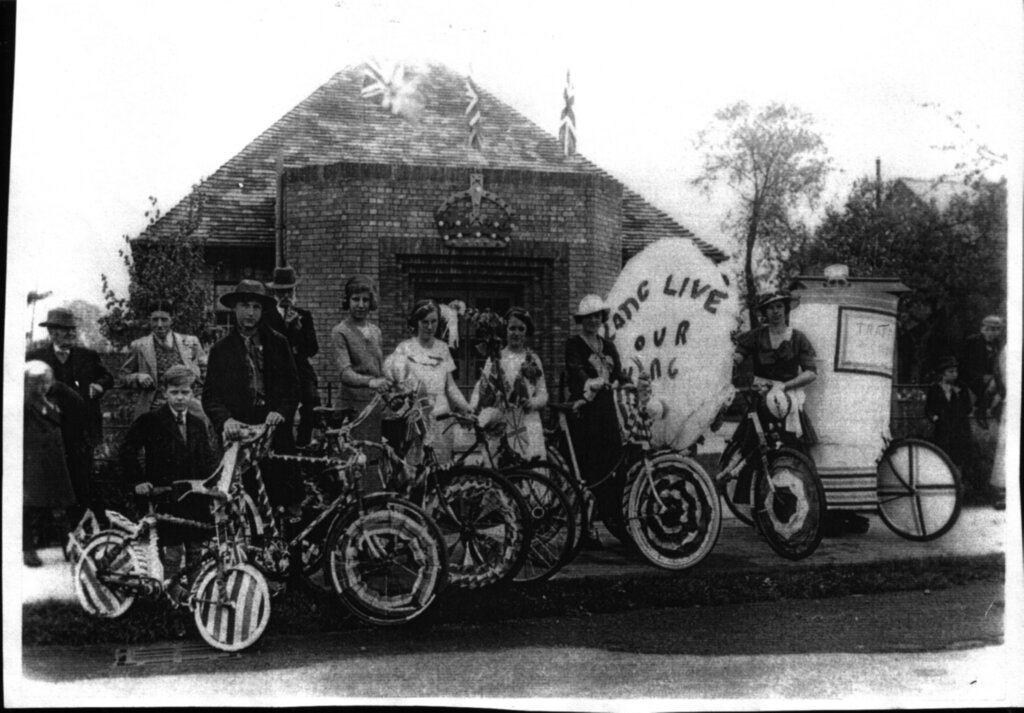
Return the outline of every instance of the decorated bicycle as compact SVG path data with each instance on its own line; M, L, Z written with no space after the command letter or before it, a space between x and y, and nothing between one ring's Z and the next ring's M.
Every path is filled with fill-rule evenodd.
M270 592L264 574L247 562L239 491L231 487L236 464L247 457L240 443L229 446L216 472L207 481L178 481L172 488L160 488L153 491L153 497L204 497L210 499L214 518L213 528L207 523L155 513L150 499L148 514L136 522L116 511L106 510L109 528L96 530L96 520L90 511L69 537L68 552L72 562L76 597L85 611L96 617L116 618L125 614L139 597L166 601L171 607L190 609L201 637L213 647L227 651L240 651L255 644L265 631L271 612ZM197 564L183 568L173 576L165 578L158 532L159 522L206 532L213 529L213 537Z
M349 434L368 413L367 409L355 421L337 430L321 431L321 438L302 455L283 455L270 452L271 428L257 427L249 432L254 456L236 474L231 486L238 492L248 557L270 580L276 593L290 580L300 579L314 586L324 582L353 614L369 622L384 625L407 622L422 615L435 604L447 581L447 558L436 524L421 508L391 493L362 494L360 484L366 460L362 452L349 446ZM301 518L296 522L283 522L269 504L259 464L264 458L294 463L302 474L304 493Z

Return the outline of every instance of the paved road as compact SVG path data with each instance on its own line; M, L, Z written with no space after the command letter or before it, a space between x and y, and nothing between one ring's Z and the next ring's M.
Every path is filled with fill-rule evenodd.
M242 656L215 658L175 664L114 665L114 647L26 648L24 685L4 696L38 696L55 705L159 701L162 705L236 703L259 695L259 703L323 703L340 698L428 698L452 696L479 698L654 698L788 701L797 698L854 701L861 707L1006 704L1006 685L1016 686L1018 704L1024 701L1019 673L1002 642L1004 600L1002 583L985 583L928 592L908 592L817 600L788 600L722 607L651 609L603 615L416 629L377 629L308 638L275 637Z

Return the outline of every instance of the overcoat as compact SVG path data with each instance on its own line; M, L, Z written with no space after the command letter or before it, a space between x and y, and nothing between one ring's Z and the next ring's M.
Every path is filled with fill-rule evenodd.
M55 404L32 400L24 405L24 437L23 506L33 508L65 508L76 504L76 499L66 462L61 429L61 412Z
M106 393L114 386L114 378L103 365L98 354L93 350L79 346L72 347L65 363L61 363L57 357L52 342L44 347L29 352L26 356L26 361L37 360L47 363L53 370L56 380L67 385L76 390L85 402L86 411L85 434L89 442L94 445L99 442L102 434L102 415L100 405L100 398L91 398L89 385L95 383L101 386Z

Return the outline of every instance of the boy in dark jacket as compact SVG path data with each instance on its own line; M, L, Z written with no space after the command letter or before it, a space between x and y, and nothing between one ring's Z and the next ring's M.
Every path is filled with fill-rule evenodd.
M163 393L166 403L157 409L141 415L133 422L124 439L120 453L122 474L126 481L134 486L134 493L143 497L151 495L155 487L166 487L178 480L195 480L207 478L216 468L217 460L210 443L206 424L197 416L189 412L188 405L193 396L192 386L196 376L187 367L177 365L167 369L162 378ZM180 572L184 560L190 568L198 562L202 542L208 537L208 533L194 527L161 523L159 527L160 542L164 547L165 578L172 579ZM161 513L212 524L211 501L198 495L189 495L182 501L174 500L158 508ZM144 451L144 468L140 463L140 453Z
M971 451L972 437L969 420L971 409L971 399L968 390L962 386L958 380L958 364L954 357L945 357L936 364L937 381L931 384L926 394L925 413L933 428L931 441L946 453L957 467L964 473L964 466Z

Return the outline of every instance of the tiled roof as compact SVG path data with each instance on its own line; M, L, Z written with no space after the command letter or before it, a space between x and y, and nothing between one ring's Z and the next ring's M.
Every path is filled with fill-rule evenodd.
M291 110L203 182L202 187L206 200L198 233L214 244L263 244L274 239L275 177L279 152L285 168L343 163L396 164L514 169L554 172L596 173L617 180L582 156L564 157L558 140L489 92L478 87L483 109L484 151L467 147L465 78L440 65L431 65L415 73L423 106L417 121L411 121L382 108L380 100L362 96L364 73L362 66L350 67L338 73ZM695 238L689 230L624 186L623 191L623 249L630 254L660 237ZM182 201L139 237L145 239L162 237L184 212L188 201ZM721 253L704 243L708 257Z

